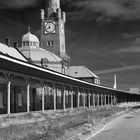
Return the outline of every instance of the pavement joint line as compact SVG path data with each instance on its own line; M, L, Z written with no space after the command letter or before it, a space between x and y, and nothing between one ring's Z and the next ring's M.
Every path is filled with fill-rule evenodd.
M130 114L130 112L128 113L123 115L112 121L106 125L98 131L87 138L84 140L88 140L93 137L100 133L105 129L112 124L125 116L128 116L126 115Z

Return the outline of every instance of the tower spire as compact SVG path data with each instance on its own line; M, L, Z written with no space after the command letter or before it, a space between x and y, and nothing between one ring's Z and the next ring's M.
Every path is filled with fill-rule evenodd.
M116 73L114 76L114 84L113 89L117 89L117 84Z
M58 8L59 10L60 8L60 0L49 0L49 9L53 10L52 11L52 12L56 12Z
M30 33L30 26L28 26L28 33Z

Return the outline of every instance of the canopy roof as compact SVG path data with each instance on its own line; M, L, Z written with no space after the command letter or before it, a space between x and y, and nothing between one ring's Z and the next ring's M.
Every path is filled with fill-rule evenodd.
M27 61L21 53L16 49L12 47L10 47L4 44L0 43L0 52L4 54L8 55L17 59L19 59L23 61L26 61L27 63Z

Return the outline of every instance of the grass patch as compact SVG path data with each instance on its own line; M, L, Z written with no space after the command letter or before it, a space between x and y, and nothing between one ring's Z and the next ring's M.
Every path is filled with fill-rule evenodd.
M31 113L16 117L4 118L5 119L5 123L7 123L7 119L9 121L15 120L19 120L17 122L20 120L21 122L17 123L9 123L10 125L6 127L0 128L0 136L1 140L30 140L34 139L35 140L37 138L42 137L42 140L53 140L59 138L61 139L65 134L66 131L70 131L74 129L76 130L83 127L85 125L85 128L86 127L90 127L96 125L101 119L106 118L116 113L125 109L121 108L113 107L115 108L112 108L97 110L90 109L90 110L83 109L70 111L71 110L64 112L65 111L54 112L56 113L52 112L51 114L43 113ZM20 123L23 122L21 121L25 122L26 119L27 121L28 119L29 123L25 124ZM37 121L41 119L39 118L43 118L42 121ZM29 120L35 120L31 122ZM91 125L86 125L84 124L89 124Z

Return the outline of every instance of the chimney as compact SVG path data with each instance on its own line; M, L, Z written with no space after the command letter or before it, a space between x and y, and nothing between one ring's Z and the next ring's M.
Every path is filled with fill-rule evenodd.
M9 48L10 46L10 42L9 38L7 38L5 39L5 43Z
M17 50L18 46L18 42L16 42L18 41L14 42L14 48L16 48Z

